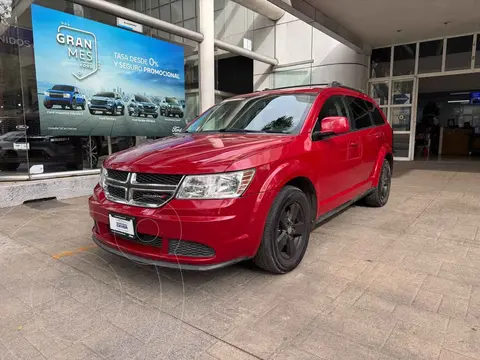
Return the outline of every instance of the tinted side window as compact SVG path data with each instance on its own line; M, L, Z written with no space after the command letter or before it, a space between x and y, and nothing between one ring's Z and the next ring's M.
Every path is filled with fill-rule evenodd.
M351 125L353 130L357 130L368 127L372 126L372 123L368 106L367 102L362 99L354 97L347 96L347 101L349 105L351 114Z
M370 110L372 118L374 125L381 126L381 125L385 125L385 121L380 111L377 107L372 104Z
M347 117L347 111L341 96L333 96L328 98L324 104L321 109L316 123L313 129L313 132L317 131L321 131L321 120L327 117L336 116L342 116Z

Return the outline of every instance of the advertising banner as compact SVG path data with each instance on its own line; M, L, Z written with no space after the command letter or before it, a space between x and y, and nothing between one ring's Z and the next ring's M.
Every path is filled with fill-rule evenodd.
M32 5L32 15L34 50L41 134L46 135L113 136L167 136L183 128L185 111L184 56L183 47L126 30L110 26L72 15L36 5Z

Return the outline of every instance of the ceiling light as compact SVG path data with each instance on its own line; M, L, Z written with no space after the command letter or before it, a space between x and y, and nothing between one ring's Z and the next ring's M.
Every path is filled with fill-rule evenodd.
M451 100L447 102L450 103L458 103L465 104L469 104L470 101L468 100Z

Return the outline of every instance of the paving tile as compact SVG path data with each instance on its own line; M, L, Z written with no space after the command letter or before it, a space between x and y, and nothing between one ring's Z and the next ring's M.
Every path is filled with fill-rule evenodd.
M314 354L323 359L361 360L393 360L395 358L381 352L368 347L363 346L345 338L325 331L317 327L298 347L303 351Z
M228 344L221 341L218 341L209 348L208 347L207 353L211 355L220 360L222 359L229 360L255 360L259 358L253 356L248 353Z
M389 315L383 315L359 308L340 305L330 314L324 317L321 321L320 327L328 331L349 339L357 343L376 348L381 348L390 334L396 323L396 319L394 319Z
M93 334L83 339L82 342L84 344L94 352L102 357L112 357L116 359L131 359L138 355L144 346L144 344L119 328L112 326L105 330Z
M260 358L267 358L277 351L284 342L283 338L277 337L279 336L272 337L257 330L247 327L242 326L235 329L225 336L224 335L223 340L252 354Z
M435 276L427 276L421 287L424 290L441 294L446 295L453 294L468 300L472 289L471 285L439 277ZM480 288L479 290L479 296L480 294Z
M433 312L437 312L440 306L442 299L444 295L433 292L426 290L420 289L415 298L413 302L412 306L425 310Z
M420 327L416 325L400 322L399 322L393 331L391 335L383 348L383 351L394 356L407 359L423 359L428 360L433 359L437 359L441 350L444 335L436 332L429 329Z
M369 291L365 291L361 296L355 303L354 306L362 309L378 313L387 315L392 313L394 309L397 304L388 300L382 298L376 295Z
M442 267L439 273L438 272L438 277L463 283L476 286L480 285L480 269L449 263L443 263Z
M421 253L415 256L410 256L408 255L404 257L400 265L403 268L407 270L423 273L435 275L439 272L442 264L442 260L436 258L433 254Z
M443 349L442 350L439 359L440 360L473 360L473 358L462 355L449 350Z
M439 313L444 315L453 317L458 318L464 318L467 314L469 304L468 300L453 294L443 296L442 302L438 310Z
M447 349L462 355L473 358L479 358L480 350L480 328L478 325L459 319L452 318L448 326L447 333L445 339L444 347Z
M423 327L440 332L445 332L449 321L449 317L437 313L403 305L398 305L395 309L392 316L396 319Z
M320 360L324 359L309 353L305 351L301 350L296 347L292 346L287 346L287 347L277 354L275 354L272 358L272 359L277 360Z

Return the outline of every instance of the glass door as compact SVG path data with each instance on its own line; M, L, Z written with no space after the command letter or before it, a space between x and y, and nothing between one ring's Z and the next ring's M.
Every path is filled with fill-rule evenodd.
M371 82L369 88L370 95L379 105L385 114L393 130L394 155L396 160L413 160L415 147L414 146L416 117L418 82L417 77L409 76L404 77L396 77L392 79Z

